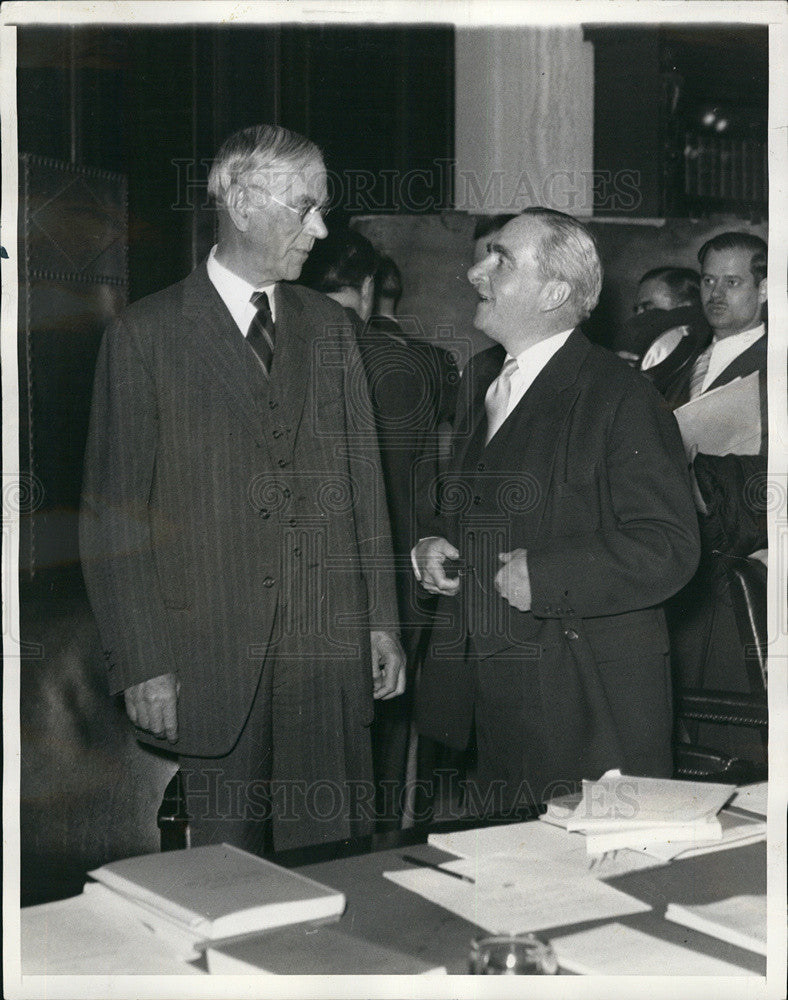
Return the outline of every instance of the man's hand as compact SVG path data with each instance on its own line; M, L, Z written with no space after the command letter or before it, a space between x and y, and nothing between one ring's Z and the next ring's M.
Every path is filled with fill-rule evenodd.
M373 699L386 700L402 694L405 689L405 655L398 639L388 632L376 630L370 634L373 672Z
M134 725L160 738L164 736L172 743L176 742L178 737L177 722L177 699L180 685L173 674L170 673L153 678L126 689L124 695L127 714Z
M411 552L415 568L415 575L425 589L431 593L452 596L457 594L460 589L460 578L450 579L445 575L444 564L447 559L460 559L460 552L445 538L432 536L420 540Z
M530 611L532 596L527 561L527 553L525 549L516 549L510 552L499 554L499 560L504 564L495 576L494 585L498 593L512 606L521 611Z

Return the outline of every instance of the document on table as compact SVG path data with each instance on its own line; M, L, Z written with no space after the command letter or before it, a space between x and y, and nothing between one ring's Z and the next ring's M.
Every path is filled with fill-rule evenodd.
M768 782L764 781L739 787L728 805L736 807L766 818L767 814Z
M758 372L754 372L746 377L736 379L718 388L703 394L676 409L674 415L678 423L688 458L695 448L703 453L719 456L729 454L758 455L761 445L761 415Z
M604 926L551 938L551 942L562 969L580 975L618 975L663 976L667 973L678 976L737 976L758 974L746 969L618 923L612 923Z
M108 896L83 894L69 899L23 908L21 912L21 970L24 975L132 975L144 970L145 974L198 975L200 970L177 959L170 948L135 920L120 913L114 901Z
M430 845L464 858L481 859L503 854L522 860L524 864L541 868L557 876L569 877L588 874L590 865L583 836L577 833L569 834L562 828L549 823L530 821L455 832L430 834L428 840ZM612 877L643 869L656 867L666 862L641 852L622 850L594 866L593 875L604 878Z
M479 859L461 859L447 863L441 867L472 877L476 884L471 884L430 869L385 872L386 878L492 933L519 933L563 925L570 914L572 923L595 919L605 919L649 911L651 906L600 881L586 868L582 873L563 871L543 862L501 855Z

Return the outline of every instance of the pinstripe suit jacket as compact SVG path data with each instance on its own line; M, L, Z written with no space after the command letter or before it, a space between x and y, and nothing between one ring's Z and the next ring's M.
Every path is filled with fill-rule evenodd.
M228 753L244 725L266 656L276 653L304 672L305 698L310 670L331 671L337 683L326 685L352 719L366 724L373 718L369 627L397 630L390 543L377 449L363 370L352 333L342 309L326 297L294 285L276 286L277 343L271 382L265 382L246 343L208 277L204 262L184 281L136 303L107 330L99 354L85 464L80 530L83 571L105 651L112 693L169 671L180 679L178 753L211 756Z

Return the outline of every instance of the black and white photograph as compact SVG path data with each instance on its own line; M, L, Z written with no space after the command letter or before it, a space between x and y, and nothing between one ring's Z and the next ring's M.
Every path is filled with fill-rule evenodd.
M3 759L3 994L9 998L372 997L785 998L787 962L788 648L788 9L778 0L553 3L453 0L54 3L14 0L0 7ZM480 982L478 975L553 977Z

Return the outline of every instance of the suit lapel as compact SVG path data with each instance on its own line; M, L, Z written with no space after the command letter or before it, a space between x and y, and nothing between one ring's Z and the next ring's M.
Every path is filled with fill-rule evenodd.
M313 370L318 360L315 355L315 340L309 318L298 295L290 286L278 283L275 292L276 314L276 343L271 378L273 391L278 395L292 430L288 440L293 445L304 410Z
M229 408L236 412L258 442L264 444L263 428L259 410L252 393L247 373L247 360L244 355L243 337L218 293L208 277L204 261L184 282L183 314L186 321L184 335L193 339L193 350L215 377L224 394Z
M766 364L766 356L767 336L765 334L732 361L707 388L707 392L713 389L726 384L738 377L743 377L761 369L765 370Z
M570 417L576 399L580 391L578 375L590 348L589 342L579 330L575 330L542 370L508 418L494 442L500 437L500 445L506 454L518 456L517 467L531 478L537 490L533 514L534 534L538 533L543 519L561 443L564 439L563 428Z
M484 403L487 390L500 371L506 355L505 349L498 345L476 355L470 360L459 388L459 397L457 411L462 416L454 434L454 456L451 466L458 471L464 462L471 442L479 432L479 424L487 419Z

